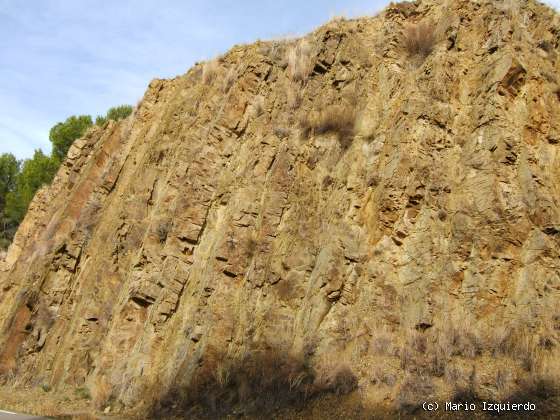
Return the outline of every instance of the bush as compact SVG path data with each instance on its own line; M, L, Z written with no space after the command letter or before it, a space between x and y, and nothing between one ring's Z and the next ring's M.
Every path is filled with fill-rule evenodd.
M290 133L290 129L285 127L275 127L273 130L274 135L280 139L283 139L289 137Z
M85 387L80 387L75 390L75 394L78 398L83 399L91 400L91 395L89 390Z
M420 23L407 26L404 31L403 42L404 47L410 57L419 57L423 59L427 57L432 51L434 47L436 39L434 25L430 22L420 22Z
M97 116L95 122L96 125L100 126L104 125L107 121L111 120L118 121L122 119L127 118L133 111L133 107L129 105L121 105L119 106L110 108L107 112L105 116Z
M253 238L249 238L247 242L247 254L248 258L252 258L255 254L257 250L258 246L258 245L257 241Z

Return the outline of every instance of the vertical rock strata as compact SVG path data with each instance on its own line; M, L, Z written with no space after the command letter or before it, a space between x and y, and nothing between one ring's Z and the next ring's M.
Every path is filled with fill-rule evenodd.
M560 161L559 16L533 1L505 2L481 1L422 1L391 6L374 18L331 22L299 41L265 42L236 47L216 61L198 65L174 80L153 80L134 114L126 120L94 129L74 144L52 185L38 193L0 269L0 374L4 383L14 386L49 384L56 392L86 386L101 409L109 399L125 409L160 400L175 387L189 387L205 369L220 371L220 360L272 350L304 360L317 376L343 362L366 398L374 404L408 406L427 394L441 399L469 385L484 398L499 399L527 381L556 380L560 367L555 365L560 325ZM353 114L355 129L345 137L331 129L304 131L301 121L334 108ZM414 56L402 46L407 26L424 22L434 28L434 47L426 56Z

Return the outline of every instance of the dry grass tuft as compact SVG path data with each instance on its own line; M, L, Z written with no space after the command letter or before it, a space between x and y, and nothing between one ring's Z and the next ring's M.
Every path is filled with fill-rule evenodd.
M311 44L305 39L301 39L290 46L287 50L287 57L286 55L288 75L293 82L305 82L313 69L312 50Z
M239 72L236 66L231 66L223 79L222 92L225 94L227 94L239 76Z
M265 109L265 99L264 97L259 95L254 97L249 106L249 112L252 117L255 118L263 114L263 113Z
M268 57L274 62L278 63L282 68L286 68L287 64L286 47L287 39L278 39L280 40L275 40L265 43L258 48L259 53Z
M204 63L202 66L202 83L206 85L212 84L216 78L219 68L219 59L214 59Z
M317 135L330 134L336 134L337 138L342 149L347 150L351 145L354 135L354 130L356 118L356 112L354 107L350 106L345 107L337 105L333 105L313 115L307 115L300 119L299 126L303 137L306 138Z
M374 355L383 356L390 356L394 354L394 348L393 346L394 338L388 331L380 330L374 332L373 335L370 348Z
M393 363L387 364L386 357L400 358L400 366L405 376L396 394L396 405L400 410L413 411L435 391L434 384L443 385L447 392L451 392L451 399L457 402L474 402L482 398L494 398L500 401L545 401L558 395L560 380L558 356L560 349L558 342L560 326L556 317L548 317L530 328L525 319L511 320L482 335L483 330L489 330L478 323L474 317L459 309L447 322L447 326L442 328L434 327L423 330L411 328L401 338L380 330L373 333L373 339L370 343L370 354L379 358L379 364L373 369L370 381L377 386L395 386L394 378L390 374ZM488 358L496 359L497 366L486 368Z
M338 395L345 395L357 388L358 382L349 365L338 360L330 359L319 365L319 371L313 384L316 390L324 392L332 392Z
M403 45L410 58L411 57L417 57L424 59L432 52L436 42L436 31L432 22L420 22L420 23L409 25L404 29L403 38Z
M371 379L371 383L375 385L383 385L391 387L395 385L397 381L396 375L390 372L388 372L386 366L378 366L374 368Z
M287 105L290 110L294 110L300 107L303 101L303 94L301 89L297 86L291 85L288 90L287 93Z
M425 376L413 374L409 374L405 378L398 392L395 402L398 410L411 413L417 410L421 403L431 396L434 391L434 387L431 378Z
M107 405L110 400L112 396L113 390L111 385L105 377L98 377L93 388L93 400L94 406L98 409L103 409Z
M473 402L478 400L478 396L476 392L477 386L477 377L475 368L473 367L467 377L463 377L459 371L455 371L457 376L452 379L449 383L453 389L452 401L457 402ZM462 371L463 375L466 371ZM450 377L446 375L447 378L450 379Z
M247 240L247 256L250 258L252 258L255 254L258 248L258 242L252 237Z

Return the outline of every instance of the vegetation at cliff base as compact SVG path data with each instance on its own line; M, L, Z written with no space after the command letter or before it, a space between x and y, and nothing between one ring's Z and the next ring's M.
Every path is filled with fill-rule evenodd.
M71 116L64 121L58 123L52 127L49 133L49 138L52 144L52 152L49 156L39 149L35 151L32 158L18 161L14 155L6 153L0 155L0 250L7 248L11 241L19 225L25 216L30 203L37 191L44 185L50 184L73 142L84 135L88 128L94 125L92 117L88 115ZM119 120L125 118L132 113L133 108L126 104L109 109L105 116L96 116L95 125L103 126L110 120Z

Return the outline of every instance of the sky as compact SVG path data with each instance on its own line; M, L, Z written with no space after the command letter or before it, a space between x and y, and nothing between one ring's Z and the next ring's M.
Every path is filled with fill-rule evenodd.
M71 115L88 114L94 118L112 106L123 104L135 105L142 97L152 78L169 78L186 72L195 62L213 58L237 44L305 34L335 16L351 17L375 14L390 2L385 0L257 0L241 1L207 0L46 0L38 1L0 0L0 153L10 152L20 159L31 157L38 147L50 154L49 128ZM560 6L560 0L550 0L556 7Z

